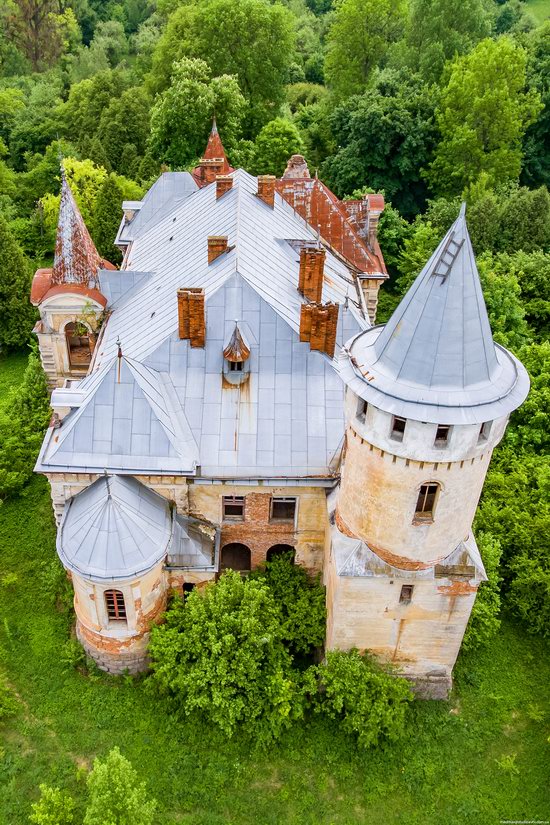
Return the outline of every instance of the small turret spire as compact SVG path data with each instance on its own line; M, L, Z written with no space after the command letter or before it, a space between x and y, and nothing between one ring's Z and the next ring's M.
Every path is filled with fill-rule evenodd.
M96 284L97 270L102 264L102 260L96 248L85 224L66 177L63 162L61 162L61 193L54 261L51 284L57 285L74 283L93 288Z

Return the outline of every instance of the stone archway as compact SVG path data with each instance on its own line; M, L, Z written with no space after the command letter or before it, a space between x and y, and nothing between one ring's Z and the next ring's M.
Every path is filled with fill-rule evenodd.
M87 369L91 361L94 342L94 336L90 333L89 329L80 322L70 322L66 324L64 329L70 369Z
M251 549L242 543L233 542L225 545L221 551L221 560L220 571L230 569L241 572L248 572L251 568Z
M268 562L272 561L276 557L286 555L288 554L293 564L294 563L295 557L295 548L288 544L276 544L269 549L266 554L266 561Z

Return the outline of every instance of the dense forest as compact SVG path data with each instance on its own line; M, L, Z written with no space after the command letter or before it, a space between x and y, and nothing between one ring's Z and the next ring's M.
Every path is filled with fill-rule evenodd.
M157 0L9 0L0 16L0 345L6 349L25 346L35 317L27 299L31 272L53 254L60 182L60 157L100 254L117 263L120 257L112 242L119 224L121 200L141 197L162 169L186 169L195 164L204 146L214 113L232 164L256 173L281 174L289 155L299 151L339 197L382 190L388 203L380 224L380 240L392 278L381 296L379 320L384 321L456 215L461 198L468 202L468 219L495 339L518 353L532 376L531 396L515 416L489 474L476 525L493 582L482 589L475 620L495 630L500 589L531 632L550 633L550 564L546 538L550 531L548 429L550 358L550 75L550 24L519 0L307 0L270 3L265 0ZM19 490L28 476L44 417L40 410L36 428L20 399L3 425L0 486L4 496ZM13 420L18 420L27 439L14 436Z

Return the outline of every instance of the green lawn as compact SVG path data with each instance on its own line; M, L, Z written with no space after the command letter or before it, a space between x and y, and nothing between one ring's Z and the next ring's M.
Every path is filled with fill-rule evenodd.
M19 714L0 723L0 825L24 825L40 782L62 785L82 799L83 778L95 755L104 755L116 744L128 756L159 802L158 825L181 823L189 825L363 825L372 823L414 825L494 825L501 820L549 820L548 777L550 722L547 691L550 680L549 644L527 636L509 620L490 650L462 658L457 673L457 687L450 703L416 703L405 742L385 751L360 752L336 727L318 719L297 727L267 753L255 752L245 740L228 741L195 720L181 720L169 715L162 702L146 692L144 680L83 675L63 664L61 654L69 633L67 617L53 596L55 575L54 527L47 482L36 476L23 497L0 506L0 666L19 696Z
M550 0L526 0L526 5L529 12L537 25L541 25L545 20L550 19Z
M20 383L28 360L28 352L23 352L12 354L8 357L0 353L0 412L4 407L8 398L10 390Z

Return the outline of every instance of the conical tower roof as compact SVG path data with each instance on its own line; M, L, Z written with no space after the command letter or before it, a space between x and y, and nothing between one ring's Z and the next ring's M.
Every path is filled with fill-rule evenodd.
M528 392L528 380L524 368L511 353L494 343L466 221L464 204L457 218L385 326L371 329L350 342L342 362L342 376L363 399L394 414L419 420L446 423L482 422L508 413L522 402Z
M214 116L211 130L203 157L204 160L224 159L224 165L221 174L226 174L232 170L228 162L224 147L219 134L215 117Z
M53 268L51 282L52 286L64 284L77 284L88 287L96 287L97 270L103 263L85 224L65 176L62 171L61 197Z

